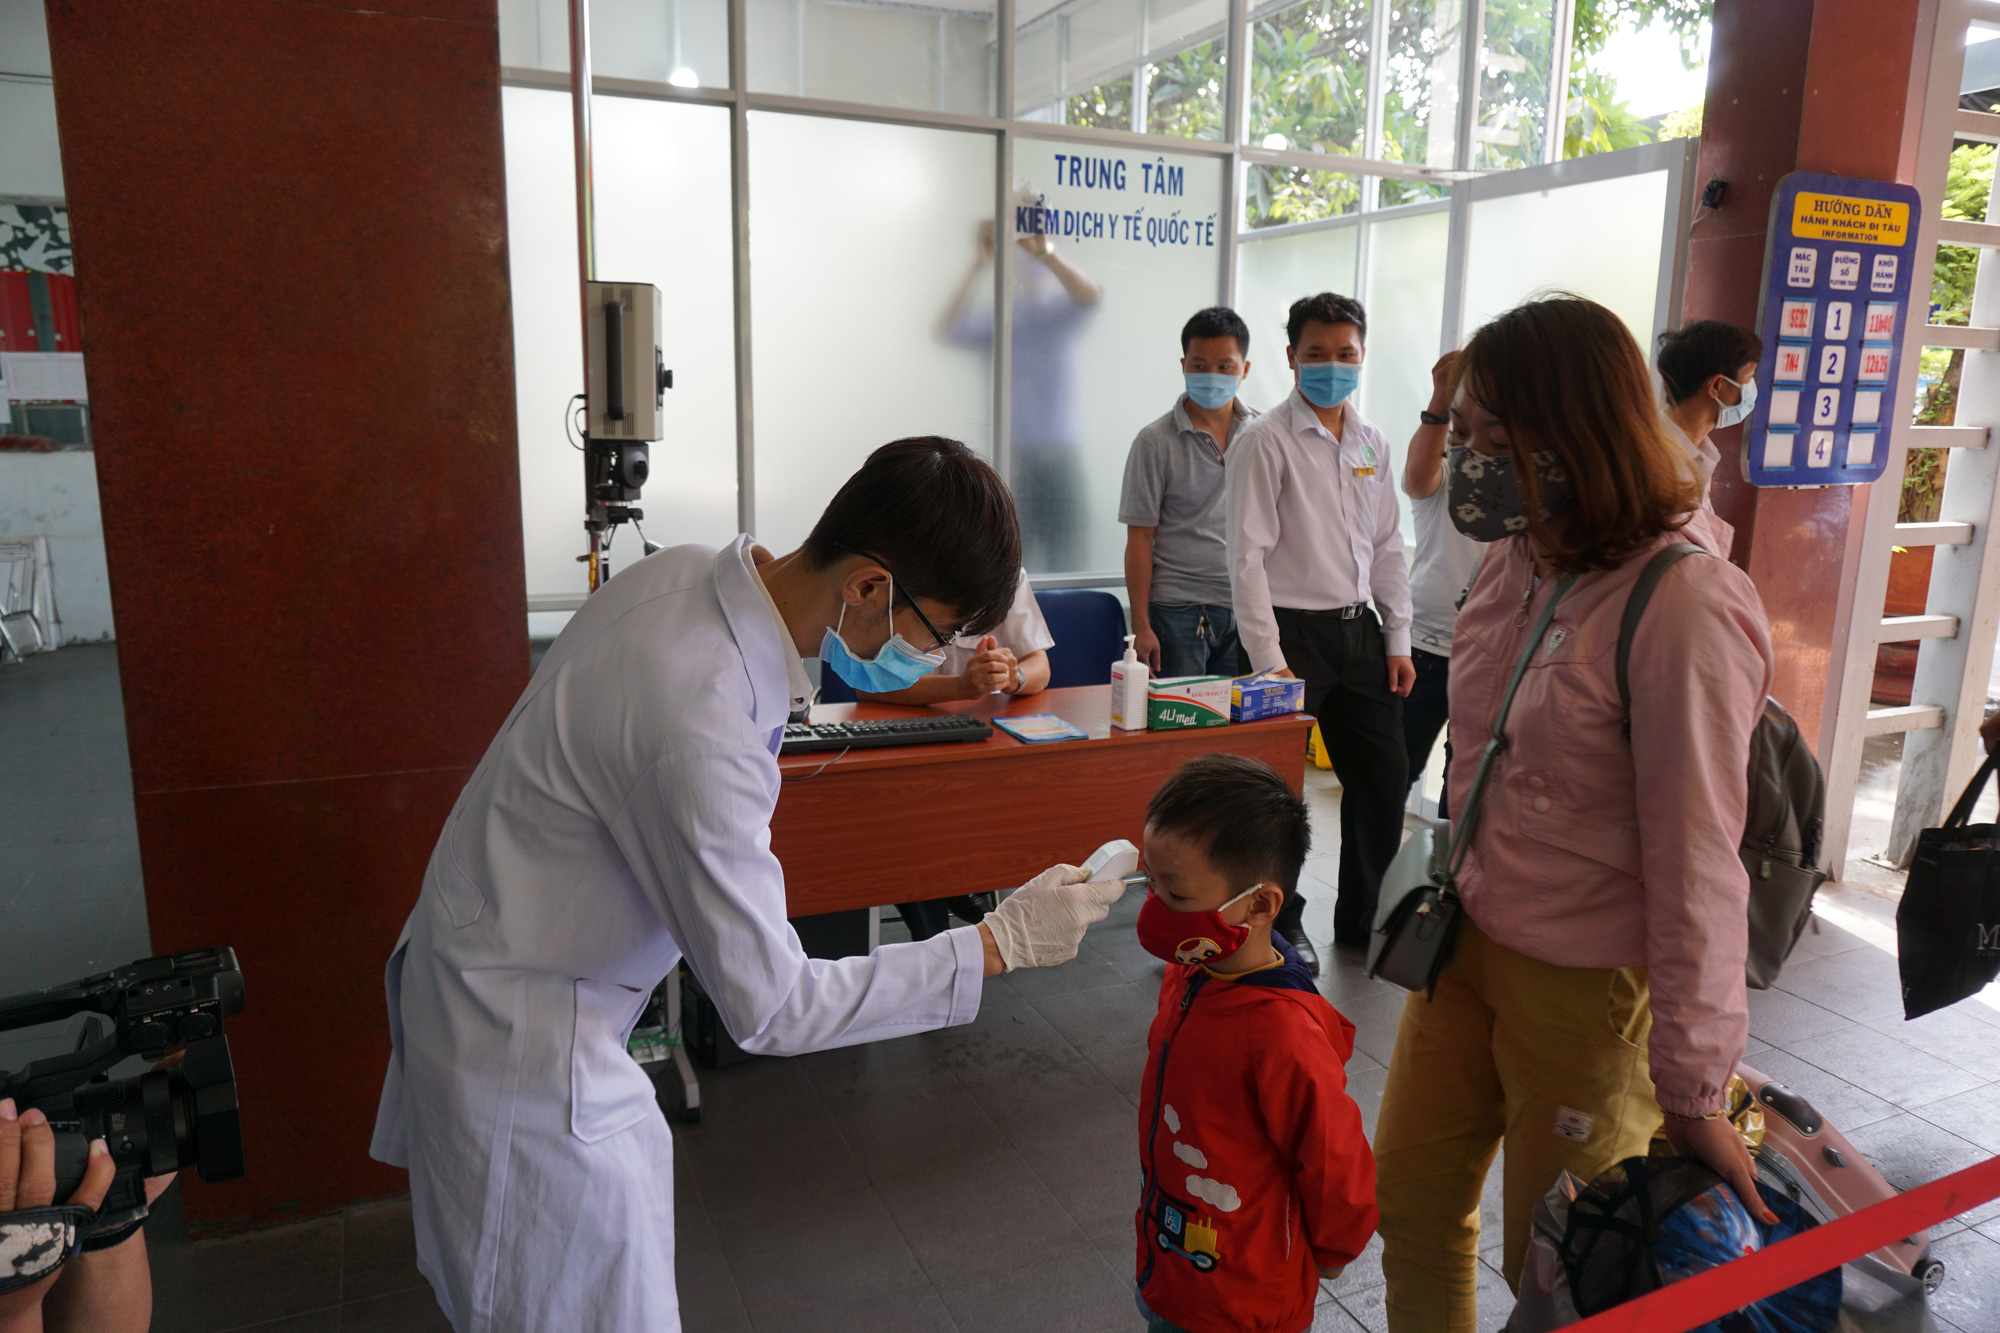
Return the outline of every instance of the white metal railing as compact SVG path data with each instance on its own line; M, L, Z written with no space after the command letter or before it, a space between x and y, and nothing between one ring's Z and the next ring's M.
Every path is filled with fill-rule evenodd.
M1897 803L1886 859L1902 864L1921 829L1938 821L1947 794L1965 784L1981 750L1977 738L2000 618L2000 543L1989 540L2000 510L2000 457L1988 447L1991 426L2000 416L2000 223L1940 217L1954 140L2000 141L2000 116L1958 107L1968 34L1974 21L1992 24L2000 12L1992 0L1937 0L1934 31L1917 35L1932 50L1916 156L1915 183L1924 203L1912 289L1912 304L1927 301L1939 244L1976 247L1980 256L1967 325L1908 325L1896 401L1914 404L1921 348L1959 348L1963 358L1954 426L1914 427L1900 411L1892 427L1887 469L1867 497L1845 644L1831 708L1825 855L1831 874L1841 876L1848 854L1862 743L1871 736L1904 735ZM1896 522L1908 449L1950 449L1938 519L1923 523ZM1895 549L1933 548L1932 575L1922 615L1884 616L1890 562ZM1870 697L1878 645L1908 640L1920 643L1910 704L1875 708ZM1990 197L1987 217L2000 219Z

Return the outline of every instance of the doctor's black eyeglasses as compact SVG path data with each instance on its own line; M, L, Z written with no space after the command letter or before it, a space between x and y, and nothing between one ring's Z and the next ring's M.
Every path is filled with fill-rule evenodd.
M958 638L963 631L963 626L948 635L941 631L929 620L905 585L898 580L895 585L895 591L900 594L933 639L932 651L941 651ZM888 569L887 563L871 553L843 545L842 549L883 566L894 577L894 571Z

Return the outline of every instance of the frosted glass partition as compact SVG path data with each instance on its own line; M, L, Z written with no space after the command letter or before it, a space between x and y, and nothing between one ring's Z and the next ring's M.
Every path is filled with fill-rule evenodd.
M1649 347L1655 324L1669 172L1662 170L1526 193L1474 200L1470 209L1470 235L1465 268L1463 332L1467 337L1486 321L1538 293L1559 289L1588 297L1619 313L1643 348Z
M951 345L941 327L962 284L992 291L978 241L980 223L992 220L995 144L989 135L752 111L749 120L756 535L775 551L797 546L839 486L875 447L901 436L935 434L957 438L991 455L991 348Z
M728 114L720 108L599 96L593 100L599 271L609 279L651 282L664 293L666 361L675 371L675 388L666 394L665 438L651 450L652 478L643 501L645 533L662 545L727 542L737 529L730 243ZM568 93L511 87L502 89L524 544L529 594L582 593L587 575L575 558L584 549L582 461L564 434L570 397L582 390L570 101ZM625 532L611 554L614 574L641 555L637 534Z
M896 0L747 0L748 84L751 91L970 115L994 115L994 14L976 2L911 4Z
M1237 309L1251 329L1251 370L1243 389L1243 400L1259 408L1274 406L1292 391L1292 377L1286 361L1286 319L1291 304L1300 297L1328 290L1350 295L1355 292L1359 225L1352 224L1323 229L1268 235L1246 235L1238 246Z
M1124 534L1115 517L1126 452L1138 429L1171 408L1180 390L1179 331L1191 313L1216 303L1219 288L1221 163L1214 159L1023 140L1016 145L1016 174L1041 203L1017 208L1013 220L1034 248L1051 247L1059 266L1017 253L1014 314L1011 481L1021 513L1029 567L1032 572L1106 572L1121 570ZM961 332L977 345L976 311Z
M1449 228L1449 211L1441 210L1422 214L1384 217L1369 222L1366 283L1369 332L1367 352L1356 407L1383 432L1390 447L1391 465L1399 491L1406 448L1431 393L1430 371L1440 352ZM1414 526L1408 499L1399 494L1400 516L1405 538L1414 544Z
M592 65L595 76L626 78L686 86L726 87L728 83L727 0L590 0ZM569 64L569 16L567 0L499 0L498 12L502 65L567 71Z

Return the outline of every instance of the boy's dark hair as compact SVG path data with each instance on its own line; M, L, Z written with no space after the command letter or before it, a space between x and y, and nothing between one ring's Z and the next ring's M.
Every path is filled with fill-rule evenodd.
M1247 356L1250 340L1250 332L1246 323L1233 309L1223 306L1214 306L1197 311L1186 323L1181 332L1181 344L1184 356L1194 338L1234 337L1238 344L1240 356Z
M829 502L801 549L816 571L854 554L881 561L908 595L935 600L953 608L967 633L981 634L1001 622L1013 602L1022 561L1018 521L1010 491L994 469L960 441L926 435L898 440L876 449Z
M1288 347L1297 348L1306 323L1317 322L1331 325L1343 323L1354 323L1364 346L1367 338L1367 322L1363 305L1352 298L1329 292L1300 298L1290 306L1287 323Z
M1246 757L1218 753L1200 756L1186 763L1155 792L1147 808L1146 827L1179 835L1201 847L1209 863L1229 878L1236 891L1265 880L1279 885L1288 896L1295 891L1298 876L1312 844L1308 808L1269 764Z
M1701 320L1659 335L1655 360L1671 402L1680 403L1700 392L1711 377L1720 374L1733 379L1741 366L1761 360L1763 345L1758 335L1748 329L1720 320Z

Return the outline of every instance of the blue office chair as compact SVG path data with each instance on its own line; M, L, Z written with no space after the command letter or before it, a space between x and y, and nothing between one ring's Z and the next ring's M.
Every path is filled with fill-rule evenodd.
M816 701L820 703L849 703L856 702L856 695L853 689L822 661L818 661L820 686Z
M1111 665L1122 657L1127 626L1124 608L1113 594L1101 590L1063 589L1036 592L1035 597L1055 643L1049 651L1051 688L1109 684Z

